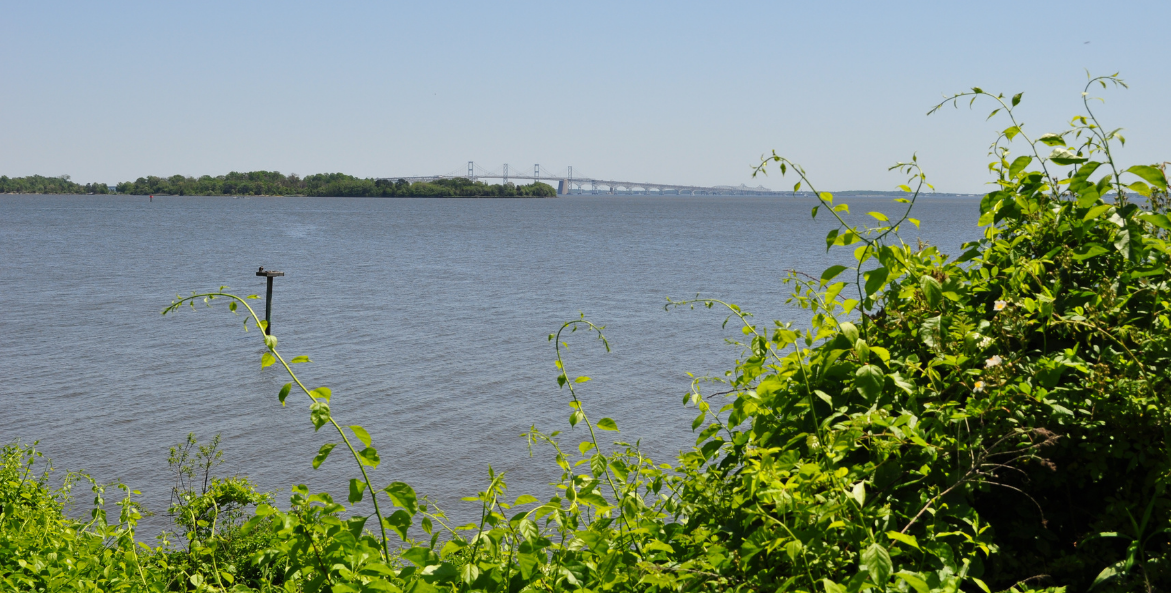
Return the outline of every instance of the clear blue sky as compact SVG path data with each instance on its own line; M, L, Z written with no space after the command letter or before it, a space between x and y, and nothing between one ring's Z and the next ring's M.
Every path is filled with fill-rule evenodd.
M772 149L803 163L825 189L891 189L902 180L885 168L917 151L938 191L979 192L986 181L987 146L1004 121L984 122L990 105L924 116L941 95L977 85L1009 94L1024 91L1021 114L1033 134L1059 130L1078 111L1085 72L1120 73L1132 88L1108 93L1100 113L1108 125L1129 130L1121 157L1129 163L1171 160L1167 32L1171 3L1161 2L744 2L412 2L4 2L0 55L0 174L71 174L76 181L117 182L147 175L200 175L259 169L305 174L338 171L365 176L445 173L474 161L491 169L507 161L514 170L574 168L581 175L666 183L755 185L749 168ZM762 182L776 189L793 185L774 176Z

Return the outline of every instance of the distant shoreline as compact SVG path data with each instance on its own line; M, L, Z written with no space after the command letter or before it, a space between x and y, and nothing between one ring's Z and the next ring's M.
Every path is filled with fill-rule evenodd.
M34 176L13 178L0 175L0 193L41 194L100 194L243 197L250 196L363 197L555 197L558 191L547 183L537 181L524 185L508 183L496 185L463 178L455 178L410 182L403 180L361 178L342 173L328 173L308 175L303 178L295 174L286 175L276 171L252 171L246 173L234 172L214 177L206 175L197 178L178 175L164 177L149 176L111 186L97 183L82 185L72 182L67 174L57 177Z
M42 195L49 196L75 196L79 197L98 196L207 198L234 198L238 199L259 198L408 198L431 199L463 198L480 199L495 198L540 199L571 197L652 197L675 198L704 197L690 195L631 193L578 193L546 196L488 195L372 196L320 195L292 194L255 194L233 195L173 194L106 193L19 192L0 192L0 195L9 196L25 195L32 196ZM903 192L876 192L854 191L852 192L830 192L837 198L889 199L909 196ZM986 194L973 194L938 192L920 194L917 199L934 198L981 198ZM754 196L705 194L706 197L768 197L810 199L817 199L812 194L802 193L795 195L778 192L775 196Z

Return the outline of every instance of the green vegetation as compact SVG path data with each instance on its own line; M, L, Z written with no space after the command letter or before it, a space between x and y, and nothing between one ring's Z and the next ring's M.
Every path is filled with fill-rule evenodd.
M107 184L95 183L82 185L72 182L67 174L57 177L46 177L35 175L27 177L10 178L6 176L0 176L0 193L33 194L102 194L110 193Z
M284 357L275 337L266 336L261 368L277 365L292 379L276 396L282 406L295 396L307 409L312 425L337 437L312 460L316 468L340 448L355 469L343 503L298 485L283 511L238 478L229 485L207 477L218 453L191 440L171 453L179 480L173 513L189 545L149 548L134 541L139 510L125 486L119 521L107 521L99 502L87 521L66 518L60 511L76 476L55 492L30 472L35 452L15 445L5 449L0 476L0 577L7 587L30 590L371 591L787 591L812 593L1006 591L1127 592L1171 589L1171 411L1171 305L1166 274L1171 255L1168 185L1162 170L1144 165L1121 168L1111 149L1122 137L1101 127L1088 102L1066 132L1031 137L1016 118L1021 96L994 95L977 88L948 99L995 102L993 114L1010 120L991 147L995 189L982 198L978 223L984 234L953 259L930 247L901 241L926 178L915 160L892 167L908 176L899 218L867 212L875 227L852 224L848 205L820 191L812 214L834 217L825 248L853 252L853 266L835 265L816 277L795 272L786 280L796 305L811 315L806 329L788 322L759 323L737 306L712 299L668 300L667 308L719 308L743 330L743 355L724 376L697 378L683 403L696 407L696 446L671 464L654 463L588 406L588 378L571 371L566 354L577 329L607 345L601 328L581 317L552 334L558 384L570 404L569 433L529 431L529 445L555 451L559 494L547 500L508 494L504 475L488 469L488 484L470 500L482 507L478 523L454 527L440 509L403 482L375 483L367 470L381 463L370 432L331 415L331 389L307 387L292 365L310 362L307 356ZM163 313L226 299L230 311L263 328L248 300L221 290L177 299ZM794 190L815 189L802 168L776 154L760 164L800 178ZM348 506L370 499L370 515L348 515ZM1113 76L1092 79L1086 91L1122 82Z
M557 191L550 185L538 182L522 186L511 184L493 185L461 178L409 183L404 180L397 181L365 179L339 173L311 175L301 178L294 174L286 176L278 172L255 171L247 173L234 172L218 177L204 176L197 179L178 175L167 178L153 177L140 178L133 182L125 182L117 185L117 193L143 195L186 195L197 196L242 195L297 195L327 197L554 197Z
M246 173L233 172L219 176L185 177L178 175L166 178L152 176L117 184L116 192L122 194L143 195L214 196L242 196L246 195L340 197L556 197L556 190L548 184L537 182L526 185L492 184L460 178L410 183L401 179L396 181L361 178L339 173L310 175L302 179L294 174L286 175L273 171L255 171ZM0 193L37 194L110 194L106 184L77 184L70 181L68 175L54 178L36 176L16 178L0 177Z

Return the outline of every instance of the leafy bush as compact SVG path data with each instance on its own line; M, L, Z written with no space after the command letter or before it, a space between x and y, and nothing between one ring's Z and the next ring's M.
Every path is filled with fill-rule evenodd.
M1171 319L1165 275L1171 250L1166 177L1156 166L1118 167L1110 148L1124 139L1100 126L1088 103L1067 132L1030 137L1016 117L1021 95L1008 98L977 89L948 98L992 101L1010 124L991 146L995 188L979 204L983 235L954 260L928 245L907 245L899 237L927 180L915 160L892 167L909 177L899 218L871 212L875 228L849 224L849 206L814 188L802 168L775 154L760 164L796 176L820 196L812 214L835 217L825 247L853 250L853 266L835 265L818 276L791 273L792 301L811 315L807 327L785 322L759 324L737 306L712 299L669 300L667 307L722 307L742 328L744 354L728 374L696 380L684 403L696 407L697 445L672 464L655 464L634 444L602 438L619 428L611 418L594 419L578 391L589 378L570 373L564 353L577 329L605 341L601 328L581 317L552 335L560 386L571 402L570 426L589 437L571 446L559 432L529 431L529 447L551 447L561 472L557 495L543 501L528 495L509 497L504 475L489 470L489 483L471 500L481 503L480 522L454 527L441 510L400 481L378 488L366 470L381 463L372 436L359 425L344 426L331 415L329 388L308 389L290 365L310 361L280 355L276 337L266 336L262 368L279 363L292 379L277 396L283 406L296 389L315 426L338 436L313 459L317 468L340 446L357 468L344 504L296 485L287 511L262 501L238 533L262 544L250 559L259 577L241 580L219 563L221 535L192 522L208 561L175 570L177 551L153 550L141 562L124 540L101 548L117 566L138 568L141 584L152 589L348 591L795 591L835 593L867 591L1109 591L1164 590L1171 587L1171 561L1167 393ZM32 492L39 511L5 502L5 535L12 517L56 513L45 487L5 479L4 501ZM263 329L247 300L221 290L177 299L163 314L219 299ZM32 578L11 552L0 558L4 579ZM133 538L134 507L111 533ZM346 516L351 507L369 497L373 514ZM1122 81L1112 76L1091 79L1089 89ZM56 540L73 525L58 520Z

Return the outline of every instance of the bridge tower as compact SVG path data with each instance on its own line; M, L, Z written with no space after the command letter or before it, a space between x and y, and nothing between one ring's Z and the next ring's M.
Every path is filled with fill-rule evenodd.
M535 181L539 182L540 178L540 165L538 164L534 164L534 175Z
M468 161L468 179L474 182L475 180L474 169L474 165L473 161Z
M506 162L503 166L503 184L507 186L508 180L508 165Z

